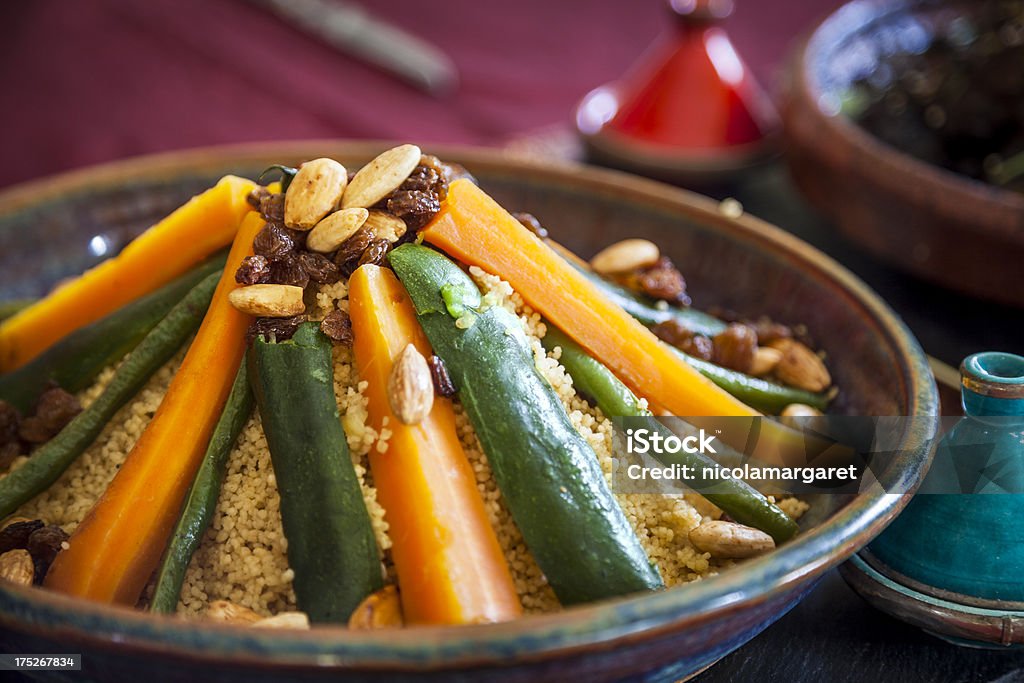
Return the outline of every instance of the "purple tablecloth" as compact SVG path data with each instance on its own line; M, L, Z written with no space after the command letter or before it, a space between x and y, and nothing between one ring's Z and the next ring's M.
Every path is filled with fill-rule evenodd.
M462 88L450 99L433 99L304 35L248 0L35 0L0 3L0 75L4 106L0 108L3 158L0 186L83 165L151 152L233 142L324 137L373 138L495 145L534 129L569 122L576 102L590 88L619 76L670 21L662 0L521 0L505 3L459 0L363 2L372 12L442 47L458 65ZM762 79L770 85L793 40L838 3L834 0L741 1L727 25L736 45Z

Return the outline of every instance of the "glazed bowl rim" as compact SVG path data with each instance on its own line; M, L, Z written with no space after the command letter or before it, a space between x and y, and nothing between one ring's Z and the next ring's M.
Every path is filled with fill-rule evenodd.
M1004 223L969 221L979 233L1001 235L1024 243L1024 220L1013 221L1013 216L1024 216L1024 195L963 175L917 158L883 141L843 113L828 114L821 103L821 97L828 92L819 81L814 64L821 52L834 49L872 24L888 20L895 13L912 11L914 6L930 4L930 0L851 0L828 15L796 48L790 78L794 82L797 98L831 134L857 150L861 157L857 169L896 194L907 197L907 201L917 204L928 201L926 192L908 193L908 179L912 178L917 186L928 186L936 193L956 198L960 205L960 213L965 216L976 215L980 207L999 207L1008 218Z
M577 652L603 650L710 622L784 596L833 567L876 536L907 502L909 495L889 494L876 489L859 495L824 522L773 553L715 577L655 594L645 594L475 628L427 626L381 633L329 628L290 632L198 623L121 607L93 604L39 589L0 586L0 626L101 650L114 648L141 654L225 663L250 663L265 667L333 666L373 670L419 670L469 666L513 660L517 662L547 660ZM618 172L566 163L530 161L495 150L431 144L431 152L493 174L527 174L543 182L583 190L625 195L643 204L697 219L771 254L788 256L807 272L832 283L890 345L903 367L896 366L907 398L907 414L938 418L938 395L923 352L899 318L867 286L838 263L797 238L752 216L724 217L715 201L661 183ZM0 192L0 216L69 194L135 180L194 174L273 159L298 159L324 155L368 159L389 145L379 141L314 140L242 144L173 152L113 162L15 186ZM930 461L928 420L916 420L904 443L915 459L901 475L907 490L913 490Z

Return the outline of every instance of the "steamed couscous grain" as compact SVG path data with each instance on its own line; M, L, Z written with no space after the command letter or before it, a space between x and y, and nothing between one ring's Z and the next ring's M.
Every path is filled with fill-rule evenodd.
M186 573L178 613L193 616L203 613L213 600L228 600L265 616L297 608L280 516L280 502L270 457L258 414L251 416L229 458L222 490L212 521ZM58 524L71 532L100 496L152 417L184 355L184 350L153 376L137 398L120 411L93 445L49 489L24 505L16 514ZM722 512L696 494L678 495L622 494L615 496L651 560L657 565L668 587L696 580L732 565L732 561L718 561L692 547L687 533L705 520L720 518ZM592 447L609 483L612 475L612 422L575 392L570 378L558 361L558 349L547 355L540 342L546 331L541 319L506 282L475 267L469 272L482 290L484 306L502 306L519 317L534 353L536 366L558 394L574 426ZM517 592L527 613L551 612L560 606L502 499L475 433L460 404L455 403L457 433L469 460L490 521L510 567ZM366 455L374 448L386 453L389 430L385 423L379 435L367 422L366 384L357 378L351 347L334 346L335 393L351 453L382 556L383 568L390 581L394 580L385 510L378 504ZM310 319L321 319L334 310L348 311L347 284L340 282L321 286L309 308ZM109 369L79 398L88 405L109 381L113 370ZM797 518L808 506L797 499L788 498L778 504L790 515Z

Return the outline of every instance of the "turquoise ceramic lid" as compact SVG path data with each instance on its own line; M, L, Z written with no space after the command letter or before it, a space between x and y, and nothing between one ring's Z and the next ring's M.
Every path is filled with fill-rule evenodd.
M964 360L961 366L962 400L965 413L970 416L983 419L990 416L1020 417L1024 420L1024 357L1015 354L999 352L984 352L971 355Z

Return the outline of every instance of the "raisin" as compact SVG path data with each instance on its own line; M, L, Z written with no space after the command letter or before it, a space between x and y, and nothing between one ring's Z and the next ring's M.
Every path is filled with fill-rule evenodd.
M236 282L243 285L250 285L268 283L270 280L270 263L265 256L256 255L244 258L235 275Z
M671 345L677 347L685 341L693 337L694 333L677 320L673 319L669 319L655 325L651 329L656 336Z
M326 335L335 342L347 346L353 344L353 330L351 320L347 312L340 310L334 310L323 319L320 326L325 335Z
M536 217L529 213L513 213L513 217L526 227L538 237L544 239L548 237L548 232L540 223Z
M291 285L305 288L309 282L309 275L303 266L301 259L297 253L291 253L286 257L271 264L270 273L270 282L277 284Z
M17 441L19 428L22 418L20 411L13 405L1 399L0 400L0 445L2 445Z
M368 264L378 265L382 265L391 245L389 241L385 239L376 239L371 242L357 262L357 267Z
M0 472L7 471L16 459L24 453L19 439L5 444L0 445Z
M779 323L777 323L766 317L761 317L754 321L744 321L753 328L757 335L758 343L762 345L781 339L793 338L793 331L789 326Z
M438 355L432 355L428 361L429 366L435 390L438 395L445 397L451 397L457 392L444 361Z
M711 361L713 356L714 351L713 342L709 337L702 335L696 335L681 343L678 348L685 353L696 358L707 361Z
M667 257L661 257L656 264L640 272L637 278L637 284L641 291L654 298L664 300L670 303L687 306L691 303L686 293L686 284L682 275Z
M426 191L432 191L437 183L444 182L440 171L429 166L419 165L413 171L407 179L399 186L399 190Z
M295 247L295 243L291 236L280 226L273 224L268 224L254 237L253 248L255 254L266 257L269 261L276 261L284 258L292 252Z
M22 549L26 548L30 536L35 532L45 526L41 519L40 520L20 521L9 524L0 531L0 554L16 549Z
M309 252L303 252L299 254L299 258L301 265L312 280L318 283L332 283L337 282L340 278L339 268L328 258L322 254Z
M427 224L440 209L440 200L435 192L413 190L409 191L400 190L393 193L387 201L387 210L405 221L410 230L417 230Z
M749 372L753 364L758 344L758 335L752 327L739 323L733 323L713 338L714 353L712 359L716 364L742 372Z
M296 331L299 325L305 321L305 315L301 314L290 318L273 318L265 317L256 319L249 327L246 334L246 343L251 344L257 338L261 336L270 341L280 342L290 339Z
M247 195L246 199L249 205L258 211L261 207L262 198L269 196L269 191L264 186L258 186Z
M354 271L358 260L373 240L374 236L373 231L366 227L362 227L340 246L334 257L334 262L340 268L342 273L347 277Z
M32 558L35 570L34 581L37 584L41 583L54 559L61 550L64 542L68 540L69 536L62 528L56 525L48 525L35 531L29 536L26 548Z
M260 215L269 223L282 223L284 220L284 203L285 195L282 193L268 194L261 198L260 208L259 206Z
M306 244L309 231L294 230L286 228L283 230L291 239L296 251L306 249Z
M81 411L81 406L75 396L58 387L54 387L43 392L37 403L35 414L23 420L19 430L20 437L25 441L32 443L44 443L54 436Z

